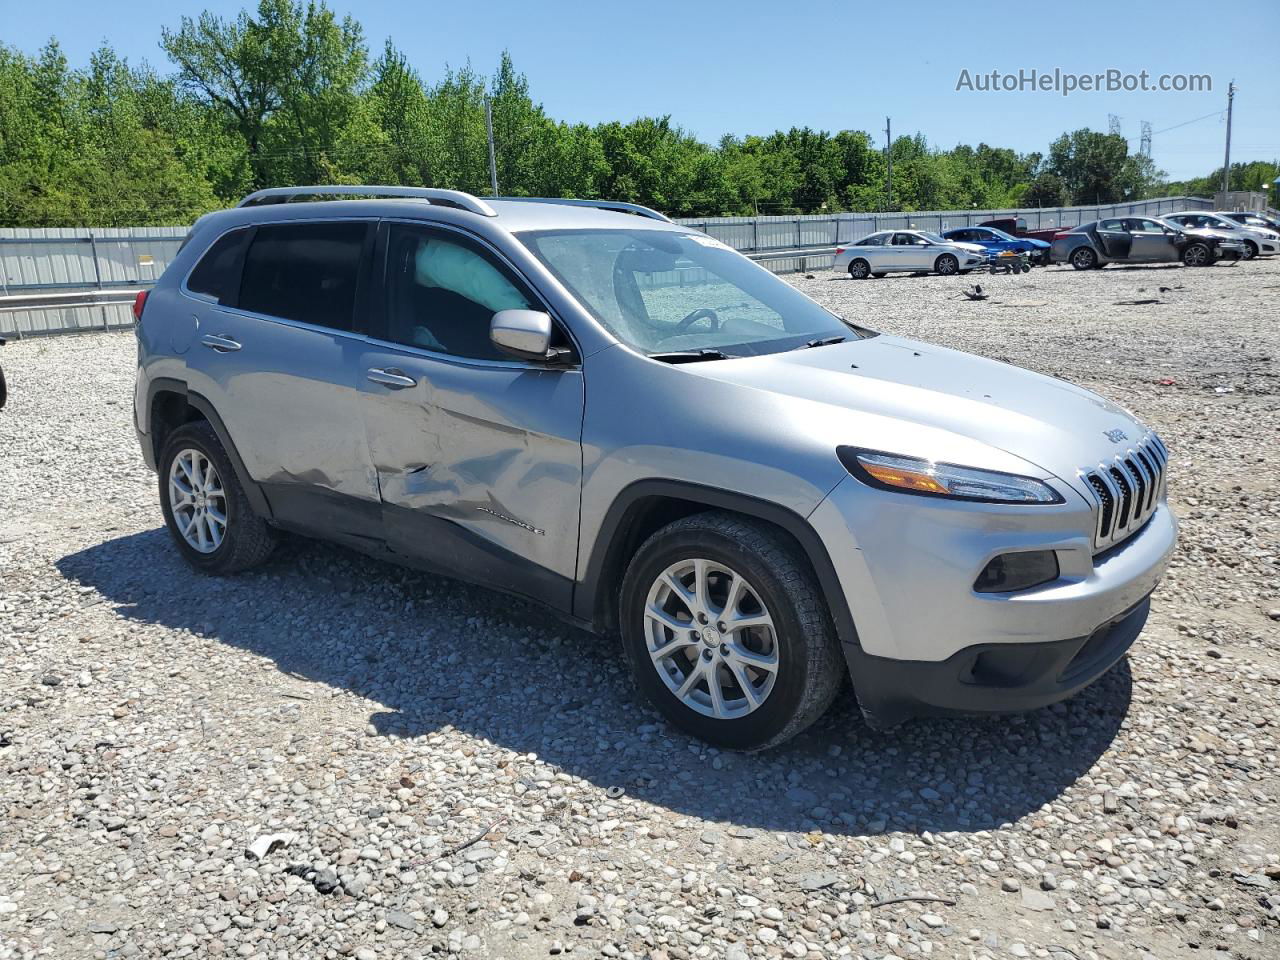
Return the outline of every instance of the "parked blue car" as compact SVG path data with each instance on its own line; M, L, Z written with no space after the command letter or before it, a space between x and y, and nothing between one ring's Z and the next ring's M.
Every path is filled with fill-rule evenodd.
M946 231L942 235L945 239L981 244L991 257L996 258L1005 253L1026 254L1031 264L1045 265L1049 263L1050 243L1036 239L1015 237L1001 230L990 227L979 226L958 228Z

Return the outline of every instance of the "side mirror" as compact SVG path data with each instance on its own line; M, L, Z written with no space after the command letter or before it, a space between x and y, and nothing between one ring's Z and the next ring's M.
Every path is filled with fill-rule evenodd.
M556 360L569 352L561 348L552 348L551 343L553 328L551 317L543 311L519 309L506 309L493 314L490 328L490 341L501 350L522 359L549 361Z

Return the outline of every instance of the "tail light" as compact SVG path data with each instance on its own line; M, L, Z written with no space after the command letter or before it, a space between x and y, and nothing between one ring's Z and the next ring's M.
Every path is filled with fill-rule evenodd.
M1063 239L1069 235L1070 231L1061 231L1063 232L1058 232L1053 235L1053 240Z
M132 307L132 311L136 322L140 323L148 294L147 290L141 290L136 295Z
M836 247L835 251L836 255L843 254L841 253L845 252L845 248L841 247Z

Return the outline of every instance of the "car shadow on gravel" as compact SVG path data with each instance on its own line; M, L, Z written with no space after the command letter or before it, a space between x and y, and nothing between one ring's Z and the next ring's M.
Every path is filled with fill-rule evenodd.
M762 754L721 753L665 724L636 694L617 644L568 626L531 604L317 543L290 538L263 569L225 580L193 574L182 562L163 527L104 541L56 562L63 576L98 592L84 594L87 605L105 600L125 621L190 632L270 658L294 692L300 679L358 695L382 705L367 715L368 705L312 694L328 710L351 715L336 722L349 733L414 739L449 726L578 777L684 814L738 828L865 835L895 831L968 832L992 829L1035 813L1087 773L1116 737L1129 706L1132 682L1127 661L1067 703L1016 717L920 719L883 733L867 729L848 690L816 727L782 747Z

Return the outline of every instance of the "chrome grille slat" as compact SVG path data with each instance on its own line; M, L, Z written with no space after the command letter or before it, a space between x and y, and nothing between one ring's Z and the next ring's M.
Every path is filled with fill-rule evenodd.
M1096 552L1122 542L1143 527L1157 509L1165 491L1168 462L1168 450L1153 432L1149 432L1130 448L1079 471L1079 476L1091 494L1095 520L1094 547Z

